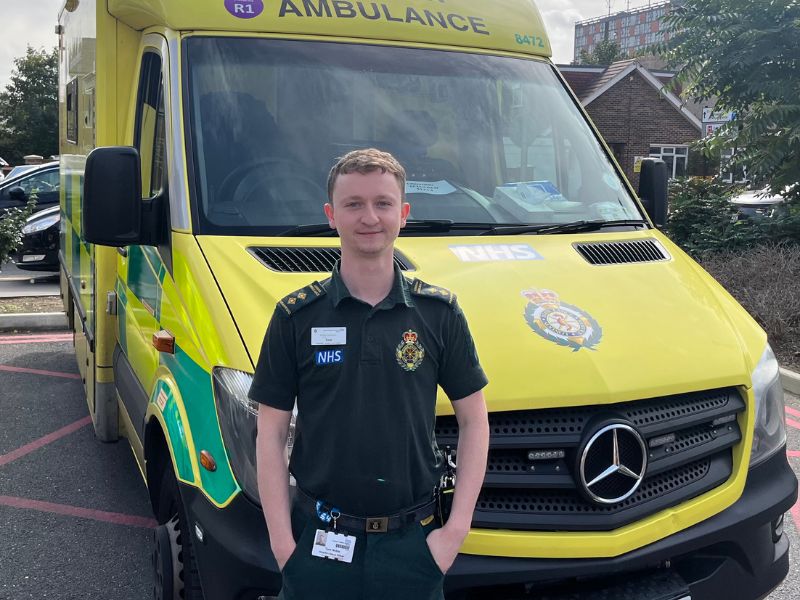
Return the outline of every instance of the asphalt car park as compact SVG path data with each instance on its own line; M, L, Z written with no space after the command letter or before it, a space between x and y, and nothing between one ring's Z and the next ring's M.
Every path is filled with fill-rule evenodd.
M94 438L69 334L59 333L14 336L0 334L0 476L0 598L10 600L34 598L87 599L113 598L136 600L152 597L150 550L154 524L144 485L127 442L104 444Z
M53 598L90 600L111 597L120 600L140 600L153 596L150 560L151 542L154 525L146 490L127 441L105 444L95 440L76 364L71 335L63 332L12 335L0 332L0 449L0 600ZM800 594L800 501L787 516L785 527L793 548L789 576L768 598L772 600L795 600ZM800 397L787 395L786 420L790 461L796 473L800 473Z

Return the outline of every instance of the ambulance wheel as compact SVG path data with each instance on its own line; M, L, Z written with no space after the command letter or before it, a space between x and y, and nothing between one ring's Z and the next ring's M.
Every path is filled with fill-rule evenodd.
M153 600L204 600L194 553L193 542L184 507L181 500L176 480L171 468L165 468L161 483L158 513L160 524L155 528L152 554L153 576Z

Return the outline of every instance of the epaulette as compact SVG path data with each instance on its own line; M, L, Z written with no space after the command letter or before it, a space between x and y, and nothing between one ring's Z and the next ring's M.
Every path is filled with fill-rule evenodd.
M277 303L285 311L287 315L291 315L304 307L308 306L318 299L322 297L327 293L324 287L317 281L309 285L299 289L286 296Z
M428 284L418 279L414 279L411 283L411 290L412 294L419 296L434 298L444 302L451 306L456 304L456 295L450 291L444 288Z

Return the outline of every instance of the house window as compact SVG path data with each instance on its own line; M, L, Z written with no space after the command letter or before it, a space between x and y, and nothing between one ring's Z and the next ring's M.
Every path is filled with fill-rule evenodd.
M679 146L650 146L649 156L653 158L660 158L667 164L667 171L670 178L685 177L687 172L688 146L683 145Z
M735 150L731 148L722 150L720 164L720 178L727 183L744 183L748 182L747 173L746 169L742 164L734 166L730 164L731 160L735 154Z

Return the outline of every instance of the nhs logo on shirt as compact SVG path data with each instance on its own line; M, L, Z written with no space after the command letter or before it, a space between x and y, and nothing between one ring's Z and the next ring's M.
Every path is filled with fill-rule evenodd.
M314 353L315 360L315 364L319 366L343 363L344 351L341 349L337 350L328 349L326 350L319 350Z

